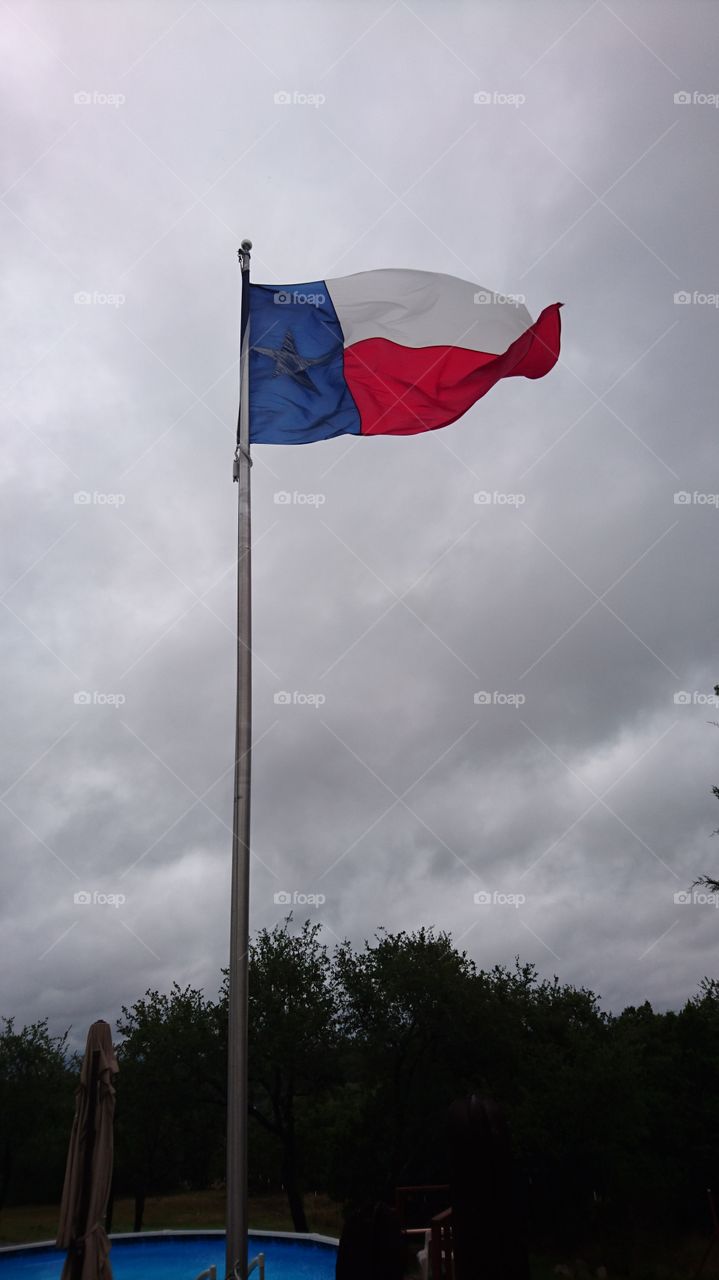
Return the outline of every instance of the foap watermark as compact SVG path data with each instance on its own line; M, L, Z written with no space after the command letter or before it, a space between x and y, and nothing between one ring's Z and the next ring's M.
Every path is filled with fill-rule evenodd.
M497 294L487 290L477 290L474 295L474 305L488 305L492 304L514 306L526 305L526 295L517 294L509 295Z
M704 505L708 506L719 507L719 494L714 494L696 491L691 492L687 491L679 491L674 493L673 500L675 505Z
M473 698L474 704L480 706L510 706L518 708L526 703L526 697L523 693L513 692L491 691L481 690L474 693Z
M690 890L680 891L673 893L673 900L676 905L692 905L711 906L715 908L719 907L719 893L702 891L694 887Z
M325 104L326 100L326 96L322 93L312 93L296 90L280 90L274 93L273 98L275 105L281 105L285 106L292 105L309 106L318 108Z
M698 691L690 691L682 690L674 693L673 698L674 705L690 705L711 706L716 707L719 703L719 698L714 694L708 694Z
M685 290L675 291L673 296L675 305L695 305L719 307L719 293L715 292L705 292L698 290L689 291Z
M323 693L305 692L296 690L294 691L278 691L273 696L273 700L276 705L296 705L311 706L317 709L326 703L326 697Z
M108 106L116 108L123 106L126 102L126 96L121 93L109 93L96 90L90 91L78 91L73 96L74 105L91 105Z
M519 507L525 504L526 500L526 495L522 493L511 493L498 491L478 491L474 493L473 498L474 504L479 505L487 505L510 506Z
M474 93L473 98L474 105L490 105L511 106L517 109L526 103L526 96L522 93L509 93L495 90L493 91L478 91Z
M117 708L125 704L126 698L124 694L98 691L96 690L92 691L82 690L74 693L73 698L74 705L111 706Z
M107 893L99 891L80 890L73 894L73 901L75 905L87 906L91 905L108 906L118 908L126 903L126 895L119 893Z
M106 293L95 290L96 291L78 291L73 294L73 300L76 305L84 305L107 306L117 308L125 304L126 296L121 293Z
M526 895L519 893L508 893L500 891L491 891L482 890L474 893L473 898L474 904L483 906L490 905L512 906L516 909L523 905L526 901Z
M305 893L297 891L290 892L285 890L274 893L273 900L275 905L284 906L297 906L318 907L324 905L327 897L323 894Z
M681 91L674 93L673 100L676 105L691 105L710 106L716 109L719 105L719 93L713 92L708 93L703 91L694 90L692 91Z
M75 505L88 505L113 506L118 507L124 505L126 501L126 495L119 493L114 494L96 491L76 491L73 495L73 501Z
M322 306L326 301L326 295L320 292L317 293L313 292L306 293L298 290L278 290L273 297L273 303L276 305L293 305L291 304Z
M321 493L308 493L296 491L276 491L273 496L273 500L276 505L321 506L326 502L326 495Z

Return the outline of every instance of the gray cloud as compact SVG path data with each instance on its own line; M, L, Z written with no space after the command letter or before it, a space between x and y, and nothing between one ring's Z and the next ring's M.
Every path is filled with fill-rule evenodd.
M712 268L714 182L707 161L719 115L708 103L674 103L675 92L714 93L702 7L671 4L274 4L249 10L203 1L187 7L28 3L5 15L11 56L2 92L11 121L0 216L6 240L3 393L3 809L3 1010L77 1027L174 978L214 987L227 954L233 724L235 512L231 468L237 389L237 243L252 235L254 279L294 282L388 265L447 271L526 298L533 315L555 298L565 301L563 362L543 382L502 384L457 424L429 436L253 451L255 700L253 927L283 918L275 893L322 894L327 940L429 923L450 929L481 965L530 958L544 971L593 986L612 1007L649 997L661 1008L681 1002L712 969L718 917L708 904L675 904L673 895L715 864L711 707L696 699L715 684L712 575L717 505L673 496L715 493L715 401L711 386L718 309L706 303L674 304L676 291L719 292ZM279 690L323 695L322 705L277 705ZM279 91L325 96L321 106L275 104ZM322 505L276 504L278 491L322 494ZM474 103L478 91L526 97L519 106ZM476 892L525 895L521 905L474 903ZM73 902L78 891L124 896L122 905ZM475 503L477 491L522 495L520 503ZM474 702L479 691L525 698L520 705Z

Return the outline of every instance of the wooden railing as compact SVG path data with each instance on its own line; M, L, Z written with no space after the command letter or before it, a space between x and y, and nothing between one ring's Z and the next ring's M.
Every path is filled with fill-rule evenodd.
M419 1201L423 1198L435 1196L435 1204L440 1194L448 1199L450 1190L447 1184L403 1185L395 1189L395 1204L404 1236L425 1236L430 1232L429 1251L429 1258L431 1266L432 1280L454 1280L452 1212L451 1208L447 1208L431 1217L428 1224L415 1227L407 1227L408 1208L412 1201Z
M407 1235L423 1234L429 1228L428 1224L417 1227L407 1227L407 1209L412 1200L417 1200L428 1194L438 1199L441 1192L445 1203L449 1197L449 1186L445 1184L425 1184L421 1185L406 1185L395 1188L395 1205L403 1232Z

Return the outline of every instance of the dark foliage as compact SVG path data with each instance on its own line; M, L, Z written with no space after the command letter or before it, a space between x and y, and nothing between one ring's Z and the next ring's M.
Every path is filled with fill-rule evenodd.
M453 1100L474 1092L497 1102L509 1121L515 1153L517 1202L526 1206L532 1243L573 1248L593 1239L608 1262L636 1231L670 1235L704 1225L704 1189L715 1177L719 1147L719 1109L714 1084L719 1075L719 980L707 979L679 1012L656 1013L648 1003L609 1016L591 991L539 978L531 964L481 971L445 934L426 929L395 935L382 932L358 951L346 943L328 952L315 925L295 928L291 921L256 936L251 950L249 1171L254 1191L285 1189L297 1229L306 1229L304 1194L323 1191L355 1211L392 1197L396 1184L448 1182L447 1111ZM139 1225L145 1195L211 1186L223 1180L226 1068L226 993L224 984L216 1001L191 988L145 993L118 1021L120 1074L117 1086L115 1191L135 1195ZM5 1203L59 1199L78 1068L63 1038L51 1038L44 1022L18 1030L7 1020L0 1034L0 1187Z

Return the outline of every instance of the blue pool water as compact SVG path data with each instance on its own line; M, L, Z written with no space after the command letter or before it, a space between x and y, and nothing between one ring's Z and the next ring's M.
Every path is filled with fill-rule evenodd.
M149 1238L131 1241L120 1239L113 1241L111 1255L114 1280L195 1280L201 1271L213 1264L217 1267L218 1280L224 1276L224 1235L192 1234ZM330 1245L306 1241L287 1240L270 1236L252 1236L249 1247L250 1259L260 1252L265 1254L266 1280L335 1280L336 1249ZM64 1259L63 1252L47 1247L0 1253L0 1280L59 1280Z

